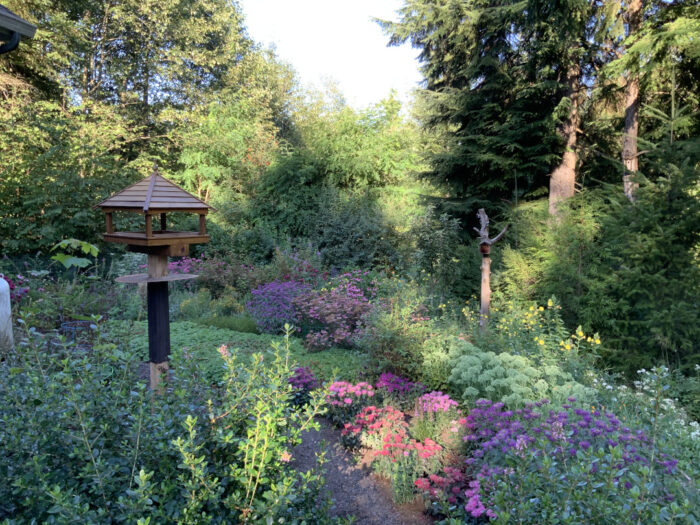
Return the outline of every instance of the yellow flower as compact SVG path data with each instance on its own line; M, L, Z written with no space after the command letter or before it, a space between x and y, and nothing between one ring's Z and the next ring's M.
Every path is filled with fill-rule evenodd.
M571 346L570 344L566 344L565 347L566 350L571 350Z
M539 345L543 346L545 343L546 342L542 339L539 339L538 341Z
M551 308L553 306L553 302L550 298L547 303L547 306Z
M529 309L530 311L534 311L534 306L530 306Z
M540 307L538 307L539 312L540 311L544 311L544 309L541 305Z
M584 337L584 333L580 330L578 330L577 333L578 336L582 338Z
M601 344L601 340L597 338L596 338L594 342L595 342L596 345L600 345Z

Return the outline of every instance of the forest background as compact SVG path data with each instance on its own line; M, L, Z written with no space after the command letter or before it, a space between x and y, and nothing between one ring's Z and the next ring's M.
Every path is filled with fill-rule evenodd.
M329 268L374 268L426 282L437 297L468 298L478 290L480 257L473 229L477 208L485 207L496 226L512 225L495 253L493 286L498 297L543 303L555 295L569 327L602 334L606 366L627 374L663 361L690 374L699 363L700 215L698 188L700 169L700 7L690 1L580 1L407 0L397 23L382 22L389 43L411 42L419 51L425 83L408 109L391 96L364 110L352 109L333 86L319 94L301 86L292 69L249 38L240 6L228 0L99 0L6 0L7 7L38 26L37 36L0 60L0 251L13 258L43 254L64 237L98 243L103 220L92 206L112 192L149 174L155 162L162 173L216 207L206 252L249 264L269 261L278 247L313 246Z

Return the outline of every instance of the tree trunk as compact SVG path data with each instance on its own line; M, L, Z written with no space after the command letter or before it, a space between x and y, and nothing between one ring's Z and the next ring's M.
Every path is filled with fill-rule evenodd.
M560 132L566 142L566 148L560 163L550 175L549 208L550 215L558 216L558 206L560 202L573 196L575 191L577 156L576 152L578 127L580 118L578 105L579 101L579 84L580 68L577 62L569 67L567 74L567 96L571 101L571 107L568 117L561 127Z
M637 143L639 124L638 116L639 112L639 78L636 70L628 73L625 91L625 116L624 133L622 154L624 167L623 180L624 193L630 201L634 201L638 184L631 179L638 170L638 150ZM633 34L640 28L642 16L642 0L629 0L626 15L628 26L628 36Z

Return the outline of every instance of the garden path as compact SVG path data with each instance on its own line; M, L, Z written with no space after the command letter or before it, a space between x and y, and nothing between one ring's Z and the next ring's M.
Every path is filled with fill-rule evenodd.
M419 503L400 505L393 504L390 485L377 477L369 470L357 464L351 455L340 444L340 431L335 429L326 419L320 418L320 431L307 431L302 435L303 443L293 450L292 466L301 471L308 470L316 466L315 454L325 451L327 462L323 466L326 485L334 501L331 511L331 516L354 516L356 525L429 525L434 522L423 513L423 505Z

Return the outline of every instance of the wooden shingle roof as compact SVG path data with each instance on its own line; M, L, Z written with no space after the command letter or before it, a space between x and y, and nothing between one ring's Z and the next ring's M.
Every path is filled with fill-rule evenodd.
M111 196L97 205L105 211L110 210L120 210L137 211L152 214L169 211L181 211L199 213L206 213L213 208L201 200L154 172L153 174Z

